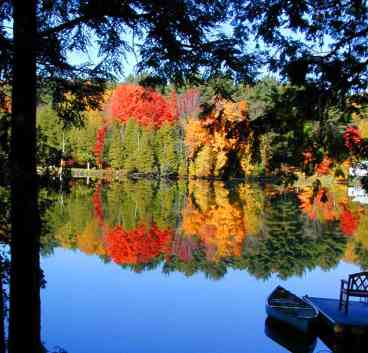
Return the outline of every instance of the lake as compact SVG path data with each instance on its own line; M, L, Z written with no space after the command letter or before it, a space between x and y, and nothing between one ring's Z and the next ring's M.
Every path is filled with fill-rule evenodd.
M89 185L74 180L68 192L61 190L44 216L43 246L41 263L47 283L42 292L42 334L47 348L61 347L70 353L115 352L140 353L146 352L215 353L238 352L287 352L284 348L265 335L265 300L274 287L280 284L299 295L338 298L341 279L368 266L368 207L346 186L335 182L315 188L310 187L284 188L273 185L213 182L198 180L176 182L124 180L118 183L93 182ZM318 340L314 353L328 348Z

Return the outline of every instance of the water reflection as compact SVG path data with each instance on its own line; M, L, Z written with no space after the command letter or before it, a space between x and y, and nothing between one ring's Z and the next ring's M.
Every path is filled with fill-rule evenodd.
M273 187L242 183L230 184L197 180L170 183L144 180L136 181L125 180L120 183L108 184L96 183L94 190L77 182L61 204L56 204L47 211L48 228L42 239L44 252L49 253L57 246L69 249L78 249L88 255L98 255L105 263L111 261L123 267L128 267L137 272L161 266L166 274L177 270L189 276L200 271L214 279L223 277L228 269L244 269L258 278L267 278L274 273L284 279L318 267L325 269L333 268L343 259L364 267L368 265L368 239L365 231L368 221L368 207L350 200L347 194L347 186L337 184L330 187L311 187L278 190Z
M267 318L265 322L265 335L272 340L290 352L301 353L310 353L314 352L316 345L317 341L317 337L312 334L306 334L270 318Z

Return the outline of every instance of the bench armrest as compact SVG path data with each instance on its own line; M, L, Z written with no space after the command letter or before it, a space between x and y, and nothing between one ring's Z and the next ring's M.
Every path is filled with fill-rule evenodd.
M348 290L348 281L346 280L341 280L341 290Z

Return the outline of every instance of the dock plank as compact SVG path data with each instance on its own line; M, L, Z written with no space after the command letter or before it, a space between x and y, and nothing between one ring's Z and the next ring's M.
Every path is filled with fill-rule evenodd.
M307 297L320 311L321 315L323 315L326 319L330 321L332 325L339 325L347 327L368 328L368 304L362 302L354 301L349 301L349 308L347 313L339 310L339 300L335 299L323 298L311 297Z

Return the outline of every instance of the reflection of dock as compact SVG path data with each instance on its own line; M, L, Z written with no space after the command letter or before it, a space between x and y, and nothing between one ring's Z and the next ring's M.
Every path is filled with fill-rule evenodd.
M363 331L368 330L368 304L362 302L352 301L349 302L349 309L347 313L339 310L339 300L335 299L320 298L312 297L306 297L320 310L321 318L331 328L335 330L361 330Z
M71 174L73 178L96 178L98 179L105 178L107 173L106 170L102 169L91 169L75 168L71 168Z
M334 353L360 353L367 352L367 345L368 339L367 335L368 329L368 304L361 302L353 301L349 300L349 308L347 313L339 310L339 300L333 299L311 297L307 297L320 311L319 319L316 323L315 329L318 336L329 349Z
M352 201L357 202L364 204L368 204L368 195L364 189L360 187L356 187L356 186L354 187L349 187L348 190L348 196L352 198Z

